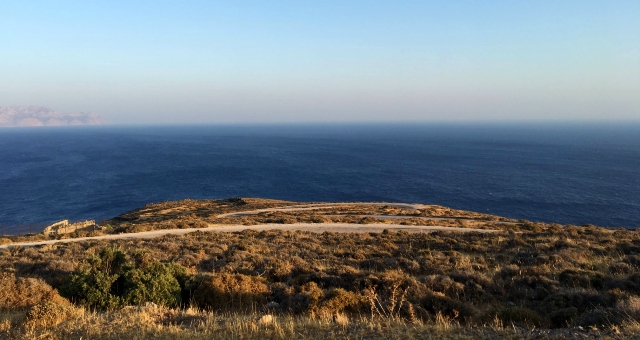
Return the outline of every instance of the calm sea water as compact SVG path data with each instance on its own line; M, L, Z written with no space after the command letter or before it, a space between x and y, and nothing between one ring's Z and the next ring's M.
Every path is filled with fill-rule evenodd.
M389 201L430 203L536 221L552 221L565 224L640 227L640 124L622 125L451 125L439 124L407 125L273 126L133 127L0 129L0 225L49 222L67 218L74 220L109 218L151 202L189 198L264 197L300 201Z

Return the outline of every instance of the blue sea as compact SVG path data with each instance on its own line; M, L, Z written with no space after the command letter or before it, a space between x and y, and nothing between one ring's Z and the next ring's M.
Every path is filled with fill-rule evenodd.
M392 124L185 126L34 128L0 129L0 225L9 226L49 222L65 219L107 219L152 202L190 198L203 199L238 197L260 197L299 201L379 201L428 203L534 221L558 222L563 224L640 227L640 124L537 124Z

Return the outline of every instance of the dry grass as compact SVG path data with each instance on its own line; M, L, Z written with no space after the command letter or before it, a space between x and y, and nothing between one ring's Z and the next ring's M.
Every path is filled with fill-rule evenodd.
M470 228L524 230L542 230L547 225L528 222L516 223L518 221L497 216L453 209L435 205L426 206L419 210L409 210L387 205L343 204L336 206L321 206L316 210L292 211L272 211L248 215L237 218L218 218L220 214L300 205L317 204L312 202L306 203L253 198L233 198L224 200L194 200L188 199L180 201L153 203L126 213L101 223L101 229L80 231L68 234L46 236L41 233L25 235L9 236L0 240L0 244L46 240L54 238L63 239L118 233L132 233L163 229L177 229L202 228L211 225L224 225L235 224L252 225L270 223L284 224L301 223L322 223L387 224L396 223L405 225L438 226ZM374 218L367 215L397 216L406 218L393 219ZM501 224L506 221L512 224Z
M64 317L56 317L49 319L54 321L30 323L29 319L22 324L17 321L25 317L0 313L0 337L27 339L158 339L336 339L422 339L428 338L451 339L499 338L514 339L529 338L585 339L606 336L611 339L621 339L637 333L637 323L606 332L597 332L582 330L570 330L540 331L492 325L473 328L464 327L442 316L437 316L436 322L424 323L408 323L402 320L374 319L362 316L349 318L344 315L325 317L279 315L223 313L219 314L195 309L175 310L153 306L147 307L127 307L121 310L112 312L101 312L89 311L83 308L76 308L66 313Z
M137 239L72 243L29 248L0 249L0 335L13 338L211 338L391 338L446 337L450 338L533 337L606 337L619 338L640 336L640 235L635 231L523 223L519 232L508 230L490 234L437 232L430 234L396 232L345 234L326 232L322 234L275 230L259 232L250 230L234 233L197 233L146 240ZM56 292L85 259L114 244L130 254L141 251L151 259L186 267L190 278L182 287L182 309L171 310L164 307L130 307L117 311L96 311L67 304ZM126 217L153 219L153 211L164 211L164 216L149 224L174 223L176 228L189 228L208 213L216 214L239 209L247 210L293 203L232 201L176 202L148 206ZM318 219L317 212L248 216L245 223L253 223L262 218ZM433 206L419 214L463 215L459 212ZM345 207L349 212L370 213L374 207ZM375 207L377 213L404 213L393 207ZM139 226L123 220L112 229ZM271 322L257 320L266 315L272 315ZM195 205L201 215L191 216ZM335 209L326 213L346 213ZM168 215L180 217L166 220Z
M13 273L0 273L0 310L15 310L28 308L43 302L49 302L62 305L69 303L59 295L57 291L41 279L35 278L16 277Z

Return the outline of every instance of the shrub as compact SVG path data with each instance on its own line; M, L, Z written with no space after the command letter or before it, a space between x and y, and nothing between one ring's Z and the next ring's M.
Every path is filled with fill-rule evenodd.
M321 216L317 215L313 215L310 217L310 221L313 223L325 223L325 218Z
M501 310L498 314L498 318L504 323L509 325L512 324L516 325L520 324L524 325L528 327L539 327L543 325L544 319L535 311L527 308L519 307L512 307Z
M589 288L590 284L590 278L588 274L580 271L570 270L564 270L559 276L559 282L566 287L575 288L579 287L584 288Z
M623 261L623 262L627 263L632 266L636 267L640 267L640 255L627 255Z
M115 284L126 261L125 254L115 247L109 247L102 250L98 256L94 256L84 262L61 289L61 293L74 301L101 308L115 307L121 304L118 298L119 291L112 291L112 287L117 288Z
M62 304L49 301L44 301L38 304L37 304L30 308L26 315L24 326L27 330L33 330L39 328L49 328L54 327L66 320L72 317L80 315L80 311L70 304Z
M439 313L448 318L458 320L467 320L474 316L476 312L472 305L464 303L458 300L454 299L438 294L430 294L420 301L421 306L429 313L434 316Z
M0 310L12 310L29 308L42 302L47 301L62 304L68 304L68 301L61 297L56 290L40 279L15 277L15 274L0 274Z
M379 271L385 270L387 267L385 263L379 259L366 259L359 262L359 267L364 270Z
M324 299L324 291L314 282L308 282L300 287L301 291L296 297L295 300L298 305L297 307L303 311L309 311L316 310L321 300Z
M177 278L180 274L176 273L176 265L156 262L144 268L130 268L121 274L116 283L122 285L117 289L122 292L121 299L123 304L130 305L141 305L147 302L152 302L161 305L173 307L178 305L181 301L181 294L182 290Z
M209 224L205 221L201 220L197 220L192 223L192 228L208 228L209 226Z
M441 293L448 296L458 297L464 291L465 285L461 283L455 281L448 276L444 275L431 275L426 277L422 280L426 287L432 290L432 291Z
M517 300L523 299L530 300L542 300L559 289L557 286L558 282L543 276L535 275L537 276L527 276L514 280L511 288L509 292L509 298Z
M318 313L328 315L335 315L342 312L347 312L354 313L362 311L366 305L366 301L363 296L359 295L359 294L347 291L341 288L337 288L329 291L326 295L325 299L321 304Z
M49 284L54 287L60 287L69 277L72 274L76 267L74 263L64 260L51 260L42 267L38 268L33 272L36 274Z
M274 302L279 303L281 310L296 313L307 313L316 314L320 312L321 308L321 303L325 298L325 292L315 282L311 281L306 283L301 286L290 286L282 284L276 284L273 290L273 294Z
M568 293L559 293L548 296L541 304L541 311L550 312L572 307L577 309L579 313L583 313L588 310L600 307L606 307L609 305L609 301L603 296L598 294L582 292L572 292Z
M549 314L550 321L553 328L563 328L571 326L574 322L578 315L578 308L573 307L566 308L560 309Z
M632 296L625 296L617 302L617 307L622 310L628 315L636 318L640 317L640 297L631 295Z
M177 306L181 301L182 288L186 281L186 269L176 264L165 264L154 261L137 252L132 259L117 247L105 247L98 255L84 261L60 291L69 298L80 303L103 309L116 308L126 305L139 305L146 302L150 302L171 307Z
M238 274L231 274L221 273L199 278L198 285L194 293L193 300L199 307L208 309L221 310L232 310L247 309L253 306L266 304L269 290L265 283L265 279L261 277Z
M516 265L512 264L504 267L496 274L499 278L506 279L521 275L521 271L519 267Z
M611 264L608 269L610 273L614 275L619 275L626 274L630 273L632 269L630 264L623 262L617 262L619 263Z
M585 327L591 327L602 328L620 325L625 319L625 315L619 310L614 308L605 308L603 309L595 309L583 314L579 322L580 326Z
M377 220L375 218L367 216L360 219L357 223L360 224L372 224L377 222ZM386 229L384 229L383 232L384 234L386 230L386 233L390 232Z
M608 288L611 289L617 288L624 291L638 295L640 295L640 273L635 273L626 278L614 279L610 279L606 281L604 285Z

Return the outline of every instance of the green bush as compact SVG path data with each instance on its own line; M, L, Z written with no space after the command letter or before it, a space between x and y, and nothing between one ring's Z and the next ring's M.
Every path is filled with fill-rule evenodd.
M121 298L124 303L128 305L140 305L146 302L153 302L160 305L173 306L177 306L181 301L181 288L173 269L175 265L156 262L148 267L141 269L132 269L128 270L121 275L119 279L122 283L121 290L123 294Z
M178 265L170 263L166 264L151 260L143 253L136 253L132 258L117 247L106 247L99 254L84 261L61 289L61 293L73 301L102 309L117 308L128 305L138 305L150 302L171 307L180 305L182 289L186 281L186 269Z

